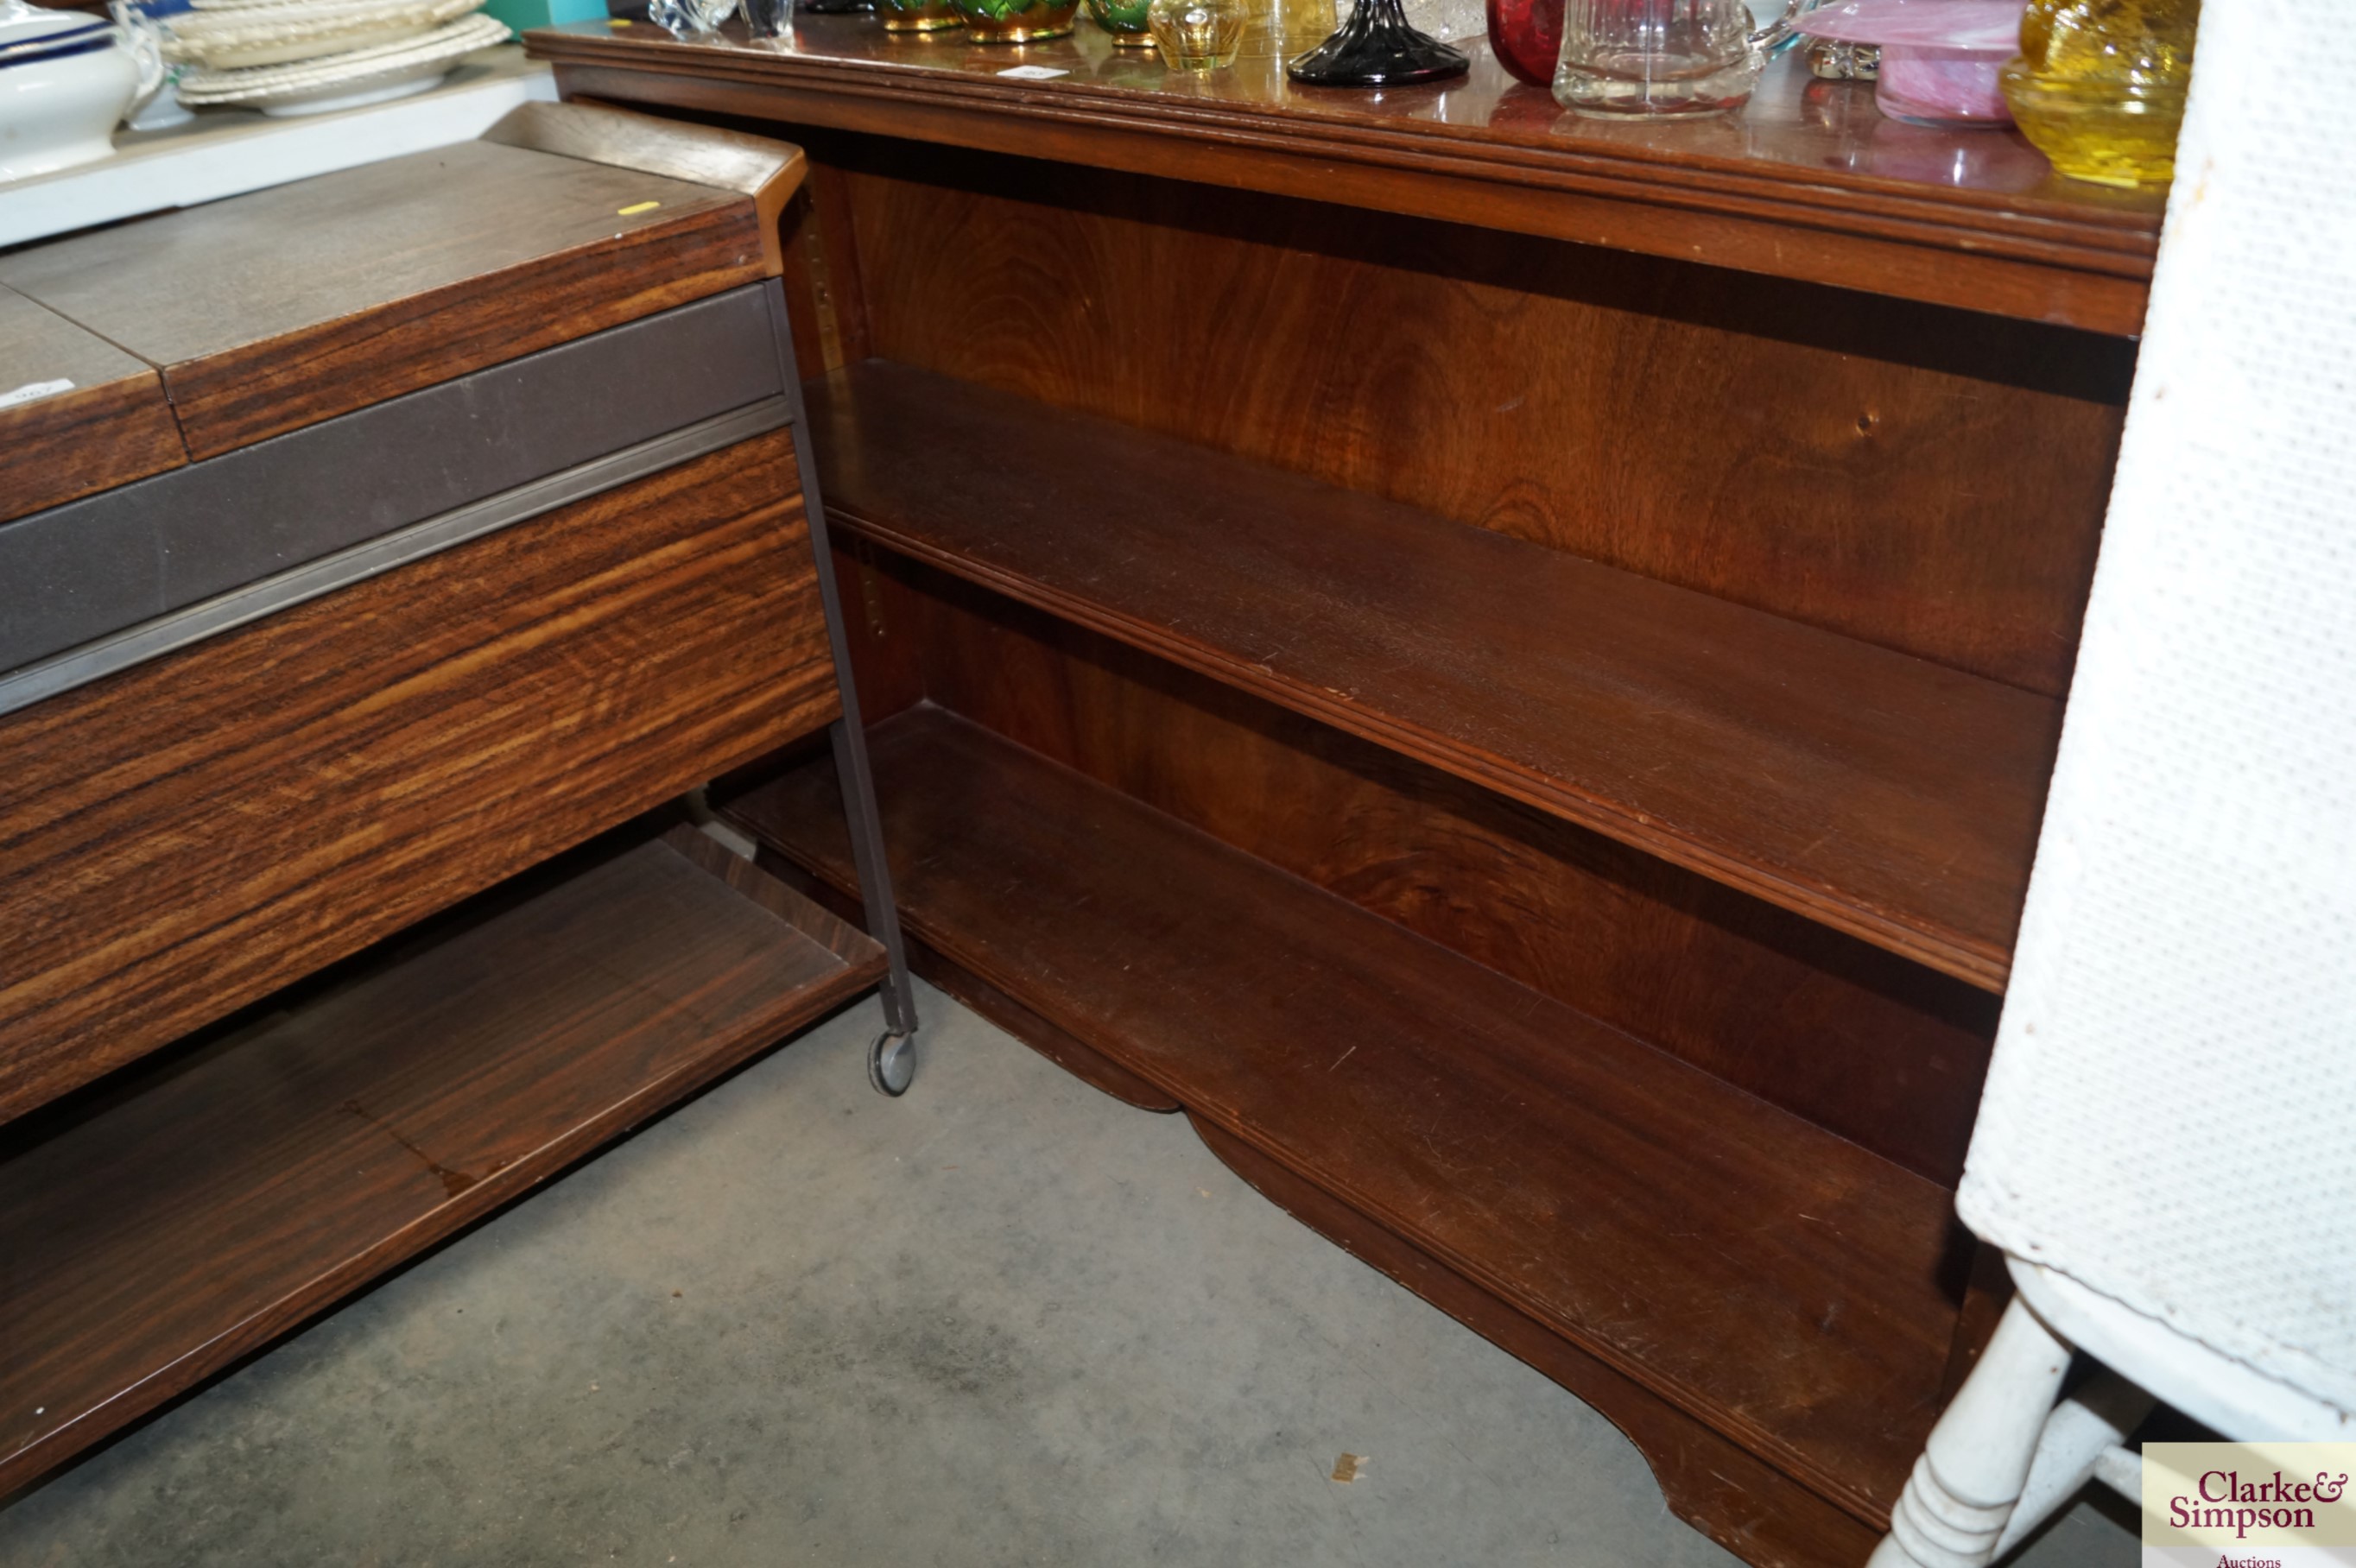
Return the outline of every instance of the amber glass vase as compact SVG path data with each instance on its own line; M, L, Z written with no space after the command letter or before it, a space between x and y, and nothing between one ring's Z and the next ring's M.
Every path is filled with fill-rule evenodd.
M2175 147L2186 101L2199 15L2199 0L2031 0L2021 24L2022 55L2004 69L2003 94L2021 132L2063 176L2119 187L2166 183L2173 176Z
M1063 37L1071 34L1080 0L955 0L955 7L974 40L995 43L1023 43Z
M951 0L875 0L875 9L885 31L902 33L929 33L965 27L967 23Z

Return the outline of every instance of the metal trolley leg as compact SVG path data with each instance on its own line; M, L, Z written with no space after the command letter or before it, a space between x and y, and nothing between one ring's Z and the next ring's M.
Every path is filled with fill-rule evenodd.
M881 989L886 1028L870 1048L869 1074L873 1085L884 1094L895 1096L906 1092L916 1067L915 1037L918 1024L878 820L865 747L846 679L845 718L831 727L830 733L869 933L885 947L889 967Z
M868 1067L871 1083L880 1092L895 1097L907 1090L916 1070L916 1036L919 1026L885 855L822 500L781 282L773 278L766 289L781 376L793 407L792 430L809 530L841 701L841 718L830 731L868 933L885 948L889 968L880 989L886 1029L870 1047Z

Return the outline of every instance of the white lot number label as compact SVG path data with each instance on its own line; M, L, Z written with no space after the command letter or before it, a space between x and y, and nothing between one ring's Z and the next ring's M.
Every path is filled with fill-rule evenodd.
M24 384L5 392L0 392L0 410L43 399L73 389L75 384L71 380L60 379Z

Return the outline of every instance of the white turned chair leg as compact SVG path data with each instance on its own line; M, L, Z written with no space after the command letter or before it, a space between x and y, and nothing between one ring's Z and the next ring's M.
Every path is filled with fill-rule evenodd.
M2017 1505L1994 1551L1998 1560L2072 1499L2094 1477L2105 1460L2150 1412L2156 1402L2151 1394L2111 1371L2102 1371L2056 1407L2046 1420L2034 1458Z
M1891 1530L1869 1561L1869 1568L1981 1568L1990 1562L2020 1496L2070 1360L2071 1349L2057 1339L2016 1297L1974 1371L1935 1426L1893 1512Z

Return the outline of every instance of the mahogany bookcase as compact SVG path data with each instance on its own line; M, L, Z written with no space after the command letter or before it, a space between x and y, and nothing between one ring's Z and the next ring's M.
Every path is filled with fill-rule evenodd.
M812 158L809 195L788 212L787 279L893 867L921 969L1087 1079L1141 1105L1178 1110L1263 1193L1595 1403L1648 1454L1674 1509L1759 1565L1860 1563L1992 1316L1951 1203L2004 987L2110 480L2162 203L2061 181L2011 133L1944 133L1882 120L1866 90L1779 62L1742 115L1673 126L1578 121L1480 55L1467 81L1373 94L1293 87L1271 58L1181 78L1093 33L1018 50L894 40L861 17L805 17L781 49L620 25L532 34L564 93L790 134ZM828 770L782 764L741 775L723 808L817 897L855 880Z

